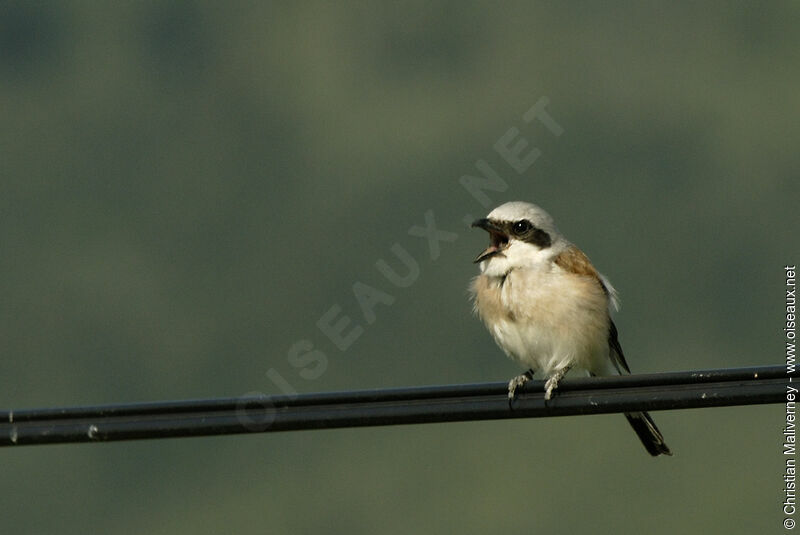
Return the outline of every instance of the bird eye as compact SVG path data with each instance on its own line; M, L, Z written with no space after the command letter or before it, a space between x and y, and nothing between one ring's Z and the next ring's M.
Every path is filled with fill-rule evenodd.
M530 222L526 220L521 220L514 223L512 228L515 234L523 234L531 229L532 226Z

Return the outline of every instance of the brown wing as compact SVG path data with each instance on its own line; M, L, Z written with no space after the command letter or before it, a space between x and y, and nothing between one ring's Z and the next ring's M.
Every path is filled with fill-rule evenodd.
M596 280L610 301L616 301L615 292L606 286L603 279L591 263L588 257L579 249L575 245L571 245L555 257L554 261L556 265L568 272L584 276L590 277Z
M586 255L574 245L570 245L569 247L556 256L554 260L557 265L566 271L580 275L590 276L596 278L600 283L600 278L598 273Z
M586 255L579 249L572 244L554 259L557 265L566 271L579 275L590 277L596 280L606 295L610 300L614 300L614 291L607 287L603 280ZM618 339L618 332L613 321L609 316L609 331L608 340L612 362L619 373L631 373L624 356L623 351Z

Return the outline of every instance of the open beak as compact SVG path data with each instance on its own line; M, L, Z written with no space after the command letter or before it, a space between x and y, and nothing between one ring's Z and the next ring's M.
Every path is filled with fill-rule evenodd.
M475 258L474 263L478 263L491 257L497 255L502 255L502 251L508 246L508 236L504 230L485 217L473 222L471 226L481 228L487 231L490 236L490 246Z

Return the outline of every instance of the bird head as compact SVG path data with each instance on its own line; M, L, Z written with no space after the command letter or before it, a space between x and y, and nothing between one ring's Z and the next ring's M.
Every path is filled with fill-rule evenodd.
M490 245L474 261L480 264L481 272L491 276L505 276L511 269L530 267L543 264L554 256L556 248L561 248L563 239L556 228L552 219L544 210L537 206L526 202L510 202L499 206L490 212L487 217L474 221L471 226L485 229L490 235Z

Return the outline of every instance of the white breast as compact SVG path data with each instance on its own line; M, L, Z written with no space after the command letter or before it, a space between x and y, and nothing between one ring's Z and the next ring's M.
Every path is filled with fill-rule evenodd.
M472 288L476 310L501 348L513 359L523 366L548 375L568 365L579 367L601 374L608 362L608 337L609 321L607 309L607 297L595 279L560 271L520 270L512 270L505 279L479 276L473 281Z

